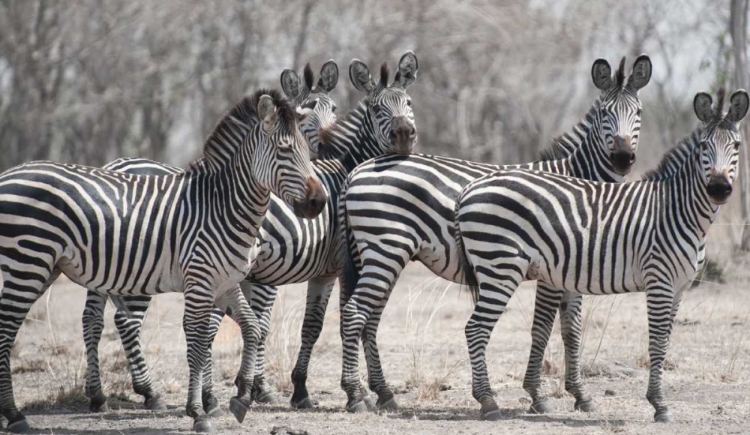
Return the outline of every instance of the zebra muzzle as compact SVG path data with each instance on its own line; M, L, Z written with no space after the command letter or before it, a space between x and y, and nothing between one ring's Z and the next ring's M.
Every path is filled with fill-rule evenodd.
M707 186L707 192L712 202L718 205L726 203L731 195L733 191L732 185L726 177L721 176L717 177L711 177L711 178Z
M328 197L326 191L318 179L310 176L305 183L305 195L303 198L294 200L294 204L293 209L296 216L308 219L312 219L318 216L322 211L327 203Z
M614 171L619 175L625 175L629 173L636 159L636 155L631 145L631 140L630 136L614 136L614 145L611 156Z
M407 155L411 153L413 147L416 142L417 134L416 128L410 120L404 116L399 116L394 118L393 117L390 135L391 143L398 154Z

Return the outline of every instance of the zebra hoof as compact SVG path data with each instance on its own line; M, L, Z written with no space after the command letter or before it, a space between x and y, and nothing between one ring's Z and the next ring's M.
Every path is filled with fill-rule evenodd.
M398 406L395 400L396 399L392 397L384 403L380 403L379 399L377 403L377 408L379 411L390 412L394 412L398 411Z
M269 389L270 390L261 390L255 398L256 403L265 404L275 404L279 403L279 402L274 391Z
M235 417L238 422L241 423L243 422L249 408L242 403L237 397L231 397L229 407L230 411Z
M296 401L293 398L290 402L290 406L294 409L314 409L315 407L309 395L303 398L303 399Z
M346 404L346 411L350 413L365 413L369 411L368 407L365 402L365 400L353 400Z
M90 411L99 413L100 412L109 412L109 409L106 397L101 393L90 399Z
M220 407L218 400L214 397L209 398L204 398L203 400L204 412L211 417L215 418L224 414Z
M592 398L588 397L581 400L577 400L574 406L574 410L589 413L595 411L595 406Z
M552 412L552 407L548 399L542 399L535 402L533 402L529 410L529 413L534 414L544 414ZM578 406L578 404L575 405Z
M486 421L496 421L502 419L502 414L494 400L489 398L482 401L481 402L482 405L480 411L481 416L481 420Z
M215 426L212 420L207 416L200 416L195 418L193 426L193 431L201 433L209 433L215 431Z
M662 411L657 411L654 416L655 422L660 423L670 423L674 421L674 417L673 413L669 410L666 410Z
M167 411L167 407L163 400L158 396L153 396L146 399L144 403L144 407L148 410L158 412Z
M23 433L27 432L31 429L28 422L24 417L22 419L12 423L9 423L6 429L12 433Z

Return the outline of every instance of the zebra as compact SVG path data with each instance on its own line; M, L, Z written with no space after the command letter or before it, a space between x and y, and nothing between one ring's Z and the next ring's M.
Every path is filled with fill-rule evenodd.
M260 320L262 335L256 359L256 374L251 395L257 402L275 402L274 393L264 377L264 342L270 326L270 316L278 285L308 281L307 303L300 349L292 377L295 388L290 402L293 408L312 408L313 404L306 386L307 371L312 350L321 330L328 299L341 267L336 233L338 221L335 216L340 188L348 173L359 164L375 156L392 153L408 154L418 139L410 97L405 90L417 79L418 59L412 51L408 51L401 57L394 81L388 85L390 73L386 62L381 67L379 83L373 81L367 65L356 59L350 64L349 73L352 84L366 96L346 117L318 130L318 138L312 139L313 133L307 135L317 156L312 166L330 194L327 209L314 221L306 222L291 218L288 205L272 196L270 208L259 232L260 253L248 277L241 285L244 295ZM209 415L218 415L221 411L211 388L212 370L208 360L203 379L203 402ZM132 338L131 352L125 352L131 365L144 360L139 342L141 322L136 322L128 336ZM282 89L303 106L305 90L299 91L294 80L282 74ZM219 310L213 311L210 335L212 341L219 327L224 314ZM148 306L148 298L141 298L129 311L139 311L142 319ZM317 95L316 113L324 97L313 91L307 98ZM316 90L324 85L320 83L333 75L322 72ZM305 73L307 89L311 89L311 74ZM140 369L147 374L146 364L140 364ZM158 168L161 164L150 162ZM329 112L335 112L335 105Z
M336 120L335 110L336 106L329 94L336 86L338 79L338 67L335 61L329 60L322 66L318 83L314 87L314 76L309 62L304 69L302 83L296 72L287 68L281 73L280 80L282 89L293 106L308 110L308 115L299 125L299 129L309 145L311 156L317 155L320 145L317 132L321 129L330 129ZM141 296L109 297L118 308L115 314L115 324L122 342L131 375L134 393L144 397L144 408L155 411L167 410L166 405L154 388L140 342L140 332L152 296ZM82 323L87 356L87 374L85 384L85 392L90 401L90 410L94 412L108 412L107 399L102 390L98 353L98 348L104 324L104 310L108 296L96 291L88 290ZM105 165L104 169L132 174L157 175L175 175L184 172L181 168L140 158L122 158ZM263 376L264 348L262 341L258 346L256 385L267 386ZM204 407L209 415L216 416L221 412L218 401L212 396L203 398ZM272 400L267 387L263 390L250 392L255 401ZM273 196L271 210L277 210L276 202L284 202ZM269 321L256 310L256 316L263 322ZM262 330L268 331L265 325ZM264 234L261 230L261 240Z
M181 174L160 176L131 175L86 166L48 162L30 162L0 173L0 267L3 283L0 299L0 411L9 422L8 429L16 433L29 430L29 424L15 405L10 368L10 351L17 333L32 304L61 272L83 287L113 295L151 295L169 291L182 291L185 295L184 325L190 374L187 409L195 431L211 431L214 425L202 408L201 377L210 346L207 334L213 302L230 313L240 326L244 342L238 394L230 400L230 409L241 423L250 404L250 391L244 387L252 382L259 329L258 322L238 286L247 273L259 249L255 238L273 192L293 207L295 214L311 219L321 213L328 195L314 172L309 159L309 150L296 125L306 111L297 111L275 90L260 90L242 100L222 118L204 144L202 157Z
M646 397L654 408L656 423L673 421L662 390L661 379L671 331L683 291L693 280L704 258L703 251L708 231L720 208L730 198L738 171L739 148L741 141L738 125L747 113L750 102L747 92L738 89L731 97L728 114L723 113L723 93L713 111L711 95L701 92L694 98L694 109L703 126L698 144L686 150L687 141L668 154L656 169L646 174L641 181L618 184L592 182L549 173L519 169L498 171L474 180L463 189L456 205L457 242L468 284L477 303L465 329L472 369L472 395L481 405L482 419L495 420L501 416L490 389L485 360L485 350L492 330L518 285L525 279L535 279L561 290L583 294L616 294L628 292L646 292L648 318L650 373Z
M349 248L343 250L349 259L342 275L341 310L341 333L343 344L342 379L341 384L347 395L346 409L351 412L363 412L368 410L361 391L358 366L358 339L362 339L367 362L369 387L378 395L377 406L385 410L396 410L397 404L383 374L376 342L377 328L382 312L399 275L409 261L416 258L437 275L454 282L460 282L461 270L455 254L454 219L454 205L462 187L474 179L497 170L500 166L429 155L415 154L408 156L387 156L376 158L360 166L348 177L339 212ZM638 93L650 80L652 67L648 55L640 55L633 64L633 72L626 81L623 58L615 75L605 59L597 59L592 66L592 80L601 93L584 118L572 131L555 140L551 148L543 153L541 161L520 166L589 179L605 181L622 181L634 162L638 143L642 108Z

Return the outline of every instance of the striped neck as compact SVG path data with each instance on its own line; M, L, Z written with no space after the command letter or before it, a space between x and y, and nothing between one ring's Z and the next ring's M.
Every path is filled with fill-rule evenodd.
M700 161L700 148L696 146L692 148L688 159L676 170L672 176L656 182L665 184L667 193L665 216L668 222L683 222L686 230L690 231L690 234L697 234L702 241L706 238L709 228L716 218L720 207L710 201L707 191L707 183L703 176Z
M318 160L336 160L341 162L346 169L351 170L361 163L374 157L388 153L378 141L376 132L369 115L369 110L364 101L360 101L357 107L345 116L337 121L333 128L322 132L321 142Z

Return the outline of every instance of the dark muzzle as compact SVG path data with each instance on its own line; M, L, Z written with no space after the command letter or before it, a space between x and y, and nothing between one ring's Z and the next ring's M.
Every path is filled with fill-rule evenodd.
M715 176L710 178L707 188L707 192L711 201L717 204L723 204L727 202L732 193L733 187L725 176Z
M313 177L309 177L306 182L305 187L305 195L303 199L295 200L293 209L295 214L299 217L308 219L312 219L318 216L324 208L327 202L328 197L326 192L318 179Z
M411 121L406 116L400 116L393 118L391 127L390 140L396 152L402 155L407 155L411 153L413 147L416 142L417 134L417 130Z
M625 175L629 173L636 159L636 156L632 148L630 136L614 136L614 144L611 157L614 171L619 175Z

